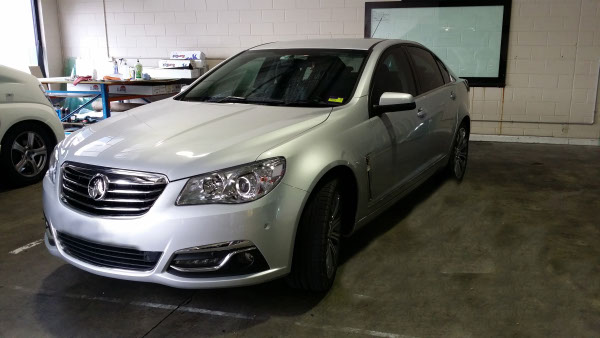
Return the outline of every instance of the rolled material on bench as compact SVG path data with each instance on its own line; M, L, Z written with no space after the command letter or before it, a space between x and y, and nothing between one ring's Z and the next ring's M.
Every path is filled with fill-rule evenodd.
M143 103L129 103L115 102L111 102L110 105L110 110L116 112L120 112L124 111L143 105ZM103 107L102 102L98 101L94 101L92 104L92 108L96 111L102 111Z

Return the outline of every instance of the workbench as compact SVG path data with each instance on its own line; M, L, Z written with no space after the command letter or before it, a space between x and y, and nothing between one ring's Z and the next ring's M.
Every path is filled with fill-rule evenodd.
M72 116L88 106L97 99L102 99L103 118L107 118L111 116L110 107L110 102L137 99L142 99L149 103L148 97L169 94L175 94L179 92L181 87L181 79L162 79L140 80L96 80L82 81L73 87L73 79L62 77L54 77L52 78L42 78L38 79L41 83L46 85L55 84L67 84L67 90L46 90L48 97L55 98L82 97L90 97L91 99L65 116L60 117L62 122L66 121ZM137 87L138 91L143 93L133 94L126 93L126 89ZM81 90L77 90L77 86L80 86ZM139 88L144 86L153 88Z

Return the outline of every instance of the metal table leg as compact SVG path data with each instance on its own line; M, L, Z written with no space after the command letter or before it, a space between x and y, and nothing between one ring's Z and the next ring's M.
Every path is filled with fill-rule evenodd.
M111 116L110 109L108 86L105 84L100 84L101 93L102 97L103 117L105 119Z

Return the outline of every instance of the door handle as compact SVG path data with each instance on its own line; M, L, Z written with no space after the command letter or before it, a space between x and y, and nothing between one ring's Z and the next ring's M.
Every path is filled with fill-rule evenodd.
M453 100L457 99L456 98L456 96L454 92L452 90L450 93L450 98Z
M423 108L421 108L423 107L419 108L417 112L417 116L420 118L424 118L427 115Z

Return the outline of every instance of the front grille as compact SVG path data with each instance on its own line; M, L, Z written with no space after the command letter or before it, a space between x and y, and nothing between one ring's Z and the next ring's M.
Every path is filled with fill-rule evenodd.
M131 249L105 245L92 242L63 233L59 232L57 234L58 241L62 248L68 255L93 265L105 267L141 271L150 271L155 267L162 253L158 252L142 251Z
M168 181L164 175L116 169L66 162L62 167L62 190L61 197L62 201L75 209L95 215L106 216L137 216L145 214L151 207L164 189ZM88 188L90 181L100 174L108 184L105 195L98 199L91 198Z

